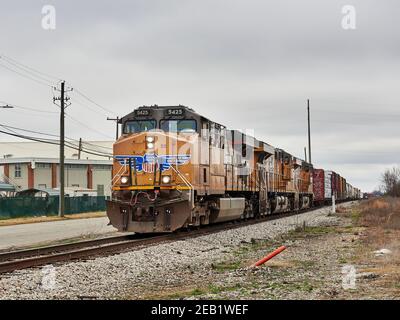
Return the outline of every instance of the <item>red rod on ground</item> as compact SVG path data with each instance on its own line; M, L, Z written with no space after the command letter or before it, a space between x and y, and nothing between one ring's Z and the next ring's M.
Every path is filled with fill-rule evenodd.
M286 246L282 246L278 248L271 253L266 256L262 259L258 261L253 265L254 267L259 266L263 264L272 258L286 249Z

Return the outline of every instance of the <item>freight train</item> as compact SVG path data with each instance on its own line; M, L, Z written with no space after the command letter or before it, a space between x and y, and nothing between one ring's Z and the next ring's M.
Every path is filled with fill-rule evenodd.
M192 109L181 105L175 106L154 106L141 106L119 120L122 127L122 136L114 143L113 150L112 197L107 202L107 213L111 224L120 231L143 233L173 232L178 229L199 226L228 221L261 217L272 214L299 211L330 200L333 193L338 201L360 198L360 191L347 184L346 180L334 172L314 169L311 164L292 155L283 149L277 148L248 134L236 130L232 130L199 114Z

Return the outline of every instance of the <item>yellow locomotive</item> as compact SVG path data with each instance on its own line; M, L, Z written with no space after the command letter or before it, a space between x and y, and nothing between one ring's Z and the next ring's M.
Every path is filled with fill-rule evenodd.
M143 233L171 232L184 227L198 226L225 221L258 217L278 212L288 212L310 207L313 201L312 182L312 166L282 150L278 149L247 134L235 130L231 130L196 113L193 109L183 106L164 107L155 105L139 107L120 120L123 130L122 136L115 142L112 187L112 198L107 201L107 213L112 225L120 231Z

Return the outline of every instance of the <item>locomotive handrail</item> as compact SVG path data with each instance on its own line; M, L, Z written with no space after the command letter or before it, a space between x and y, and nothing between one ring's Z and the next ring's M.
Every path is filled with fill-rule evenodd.
M190 199L189 199L191 203L193 209L194 205L194 190L193 186L181 173L178 169L173 167L173 165L171 165L171 167L178 175L189 188L190 190Z
M109 186L110 188L114 187L115 183L114 181L115 179L120 177L121 176L120 172L121 174L122 169L126 170L126 160L125 160L123 165L121 166L119 170L114 176L113 178L112 176L111 182Z
M171 164L171 167L178 175L183 181L190 189L193 189L193 185L187 180L177 168L174 168Z

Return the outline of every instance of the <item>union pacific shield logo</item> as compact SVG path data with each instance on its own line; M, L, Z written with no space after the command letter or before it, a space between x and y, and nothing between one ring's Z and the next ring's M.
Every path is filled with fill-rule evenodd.
M182 155L164 155L148 154L143 155L145 156L127 155L119 155L114 157L121 165L129 165L129 158L132 167L136 166L136 170L139 172L144 172L151 173L157 170L166 171L170 169L172 165L180 166L188 163L192 155L180 154Z

